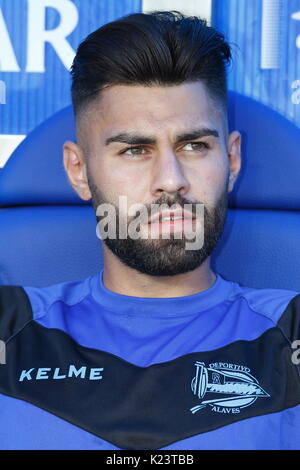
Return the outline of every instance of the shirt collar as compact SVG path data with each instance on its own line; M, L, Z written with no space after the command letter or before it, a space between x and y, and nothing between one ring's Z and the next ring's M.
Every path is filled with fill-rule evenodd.
M228 299L234 290L236 283L224 279L221 275L216 273L216 279L213 285L209 288L201 292L192 295L180 297L158 298L152 298L129 296L113 292L106 288L103 282L103 276L104 268L100 272L91 278L91 283L92 295L97 302L107 309L119 314L157 316L165 317L166 316L179 316L192 314L206 310Z

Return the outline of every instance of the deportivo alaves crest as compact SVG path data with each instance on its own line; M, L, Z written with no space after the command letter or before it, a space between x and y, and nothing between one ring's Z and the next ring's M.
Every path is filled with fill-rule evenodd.
M213 363L206 367L204 362L195 362L196 372L194 377L191 382L191 388L193 393L201 400L200 404L190 409L193 414L206 407L210 407L212 411L222 413L239 413L241 409L252 405L257 399L271 397L259 384L256 378L249 373L250 369L244 366L226 363Z

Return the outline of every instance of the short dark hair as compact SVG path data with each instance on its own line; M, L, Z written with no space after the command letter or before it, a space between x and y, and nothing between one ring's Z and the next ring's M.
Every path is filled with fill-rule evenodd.
M206 20L193 16L187 16L177 11L155 11L147 13L137 13L128 15L104 25L88 36L79 46L71 68L72 82L72 98L75 114L92 101L106 85L127 85L166 86L177 85L187 82L203 81L212 99L222 106L223 111L227 112L227 87L226 66L232 58L229 44L225 40L224 35L207 24Z

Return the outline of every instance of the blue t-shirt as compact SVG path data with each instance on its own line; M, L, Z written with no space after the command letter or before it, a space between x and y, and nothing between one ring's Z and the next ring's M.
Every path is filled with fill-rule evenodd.
M300 354L295 345L300 338L300 293L288 290L248 288L217 275L215 283L207 290L190 296L171 298L143 298L121 295L110 291L103 285L103 271L82 281L62 283L42 288L14 286L0 286L0 339L6 342L6 363L0 365L0 449L282 449L300 449L300 383L299 370Z

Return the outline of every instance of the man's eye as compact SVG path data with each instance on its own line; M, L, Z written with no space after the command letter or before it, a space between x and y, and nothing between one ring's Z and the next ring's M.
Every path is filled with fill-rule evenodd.
M145 153L141 153L146 150L142 147L130 147L121 152L121 154L129 155L133 156L137 155L142 155Z
M187 144L183 147L183 149L192 150L194 151L195 149L196 151L199 150L207 149L210 147L204 142L191 142ZM193 147L187 149L188 146Z

